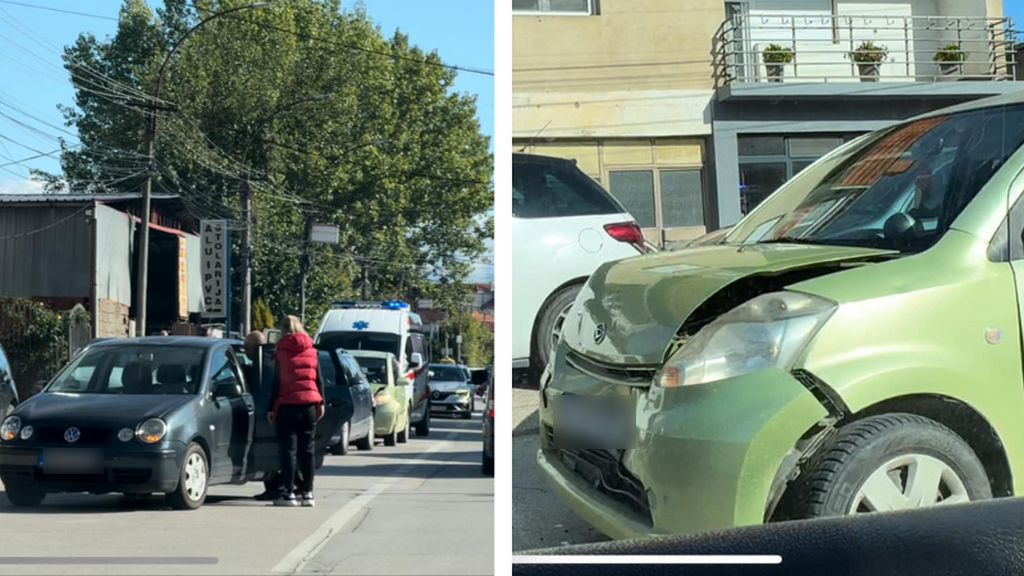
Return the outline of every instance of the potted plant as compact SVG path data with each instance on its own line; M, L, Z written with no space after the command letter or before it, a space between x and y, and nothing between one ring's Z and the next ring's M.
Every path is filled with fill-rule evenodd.
M766 65L767 75L769 82L783 82L785 64L792 62L794 58L794 52L791 48L775 44L771 44L765 48L762 55L763 61Z
M962 50L958 43L949 43L938 50L933 57L933 61L938 63L941 75L948 76L959 75L964 61L969 57L969 53Z
M881 63L886 60L888 53L887 47L883 45L878 45L869 40L863 42L853 51L847 54L848 58L857 64L862 82L877 82Z

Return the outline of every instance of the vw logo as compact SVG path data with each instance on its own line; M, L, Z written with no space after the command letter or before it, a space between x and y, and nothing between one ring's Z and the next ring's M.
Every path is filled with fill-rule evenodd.
M79 429L75 427L71 427L66 430L64 434L64 438L67 442L72 443L76 442L80 439L81 433Z
M440 392L436 391L435 390L432 394L432 397L435 399L439 399L441 395Z
M595 344L601 344L607 336L607 330L605 324L601 323L595 327L593 338Z

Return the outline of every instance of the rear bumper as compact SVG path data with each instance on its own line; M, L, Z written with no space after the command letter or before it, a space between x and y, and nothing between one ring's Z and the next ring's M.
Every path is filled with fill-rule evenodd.
M149 451L105 451L103 474L46 474L39 465L39 455L41 448L0 447L0 478L4 482L25 482L51 493L64 492L170 492L177 488L180 474L180 463L184 445Z
M386 404L378 405L374 412L374 432L376 436L384 436L389 434L396 429L401 412L403 408L397 402L389 402Z
M552 380L542 393L546 397L540 410L541 446L537 458L542 472L559 497L580 517L612 538L689 533L763 522L772 484L784 458L806 431L827 416L827 412L806 388L784 370L771 369L716 383L673 389L654 388L638 390L636 417L636 447L624 451L620 459L602 450L555 450L551 440L557 436L558 423L554 421L551 398L562 393L609 394L614 386L580 371L567 364L563 347L552 365ZM595 488L595 476L614 484L622 481L619 491Z

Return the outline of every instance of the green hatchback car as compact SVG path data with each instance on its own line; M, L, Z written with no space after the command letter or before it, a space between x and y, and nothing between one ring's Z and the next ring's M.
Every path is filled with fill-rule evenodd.
M759 205L729 232L723 243L633 258L603 265L593 274L571 308L541 380L541 446L538 463L557 493L583 519L613 538L693 532L791 519L903 509L1014 495L1024 493L1024 381L1021 328L1024 287L1024 97L992 99L947 109L860 137L817 161Z
M374 395L374 436L383 439L386 446L394 446L398 443L405 443L409 440L411 404L411 381L401 375L400 367L396 358L392 353L364 350L350 350L349 353L359 364L372 388Z

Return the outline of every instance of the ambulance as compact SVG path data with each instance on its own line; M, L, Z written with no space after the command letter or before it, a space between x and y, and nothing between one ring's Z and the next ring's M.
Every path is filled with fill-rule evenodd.
M410 421L418 436L428 436L430 431L429 386L429 335L425 333L420 316L410 310L408 303L396 301L374 302L336 301L324 316L314 338L318 344L350 350L371 350L392 353L401 362L402 375L411 382L413 389L410 406Z

